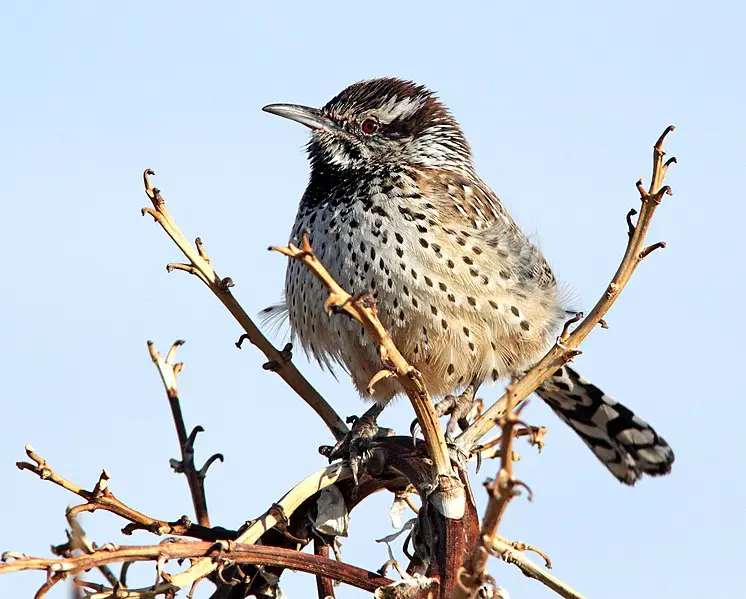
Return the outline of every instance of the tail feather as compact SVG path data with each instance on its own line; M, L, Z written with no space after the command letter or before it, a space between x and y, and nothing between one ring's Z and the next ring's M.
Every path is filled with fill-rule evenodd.
M537 390L537 394L544 399L558 416L569 425L615 477L623 483L633 485L645 474L655 476L670 473L674 458L673 450L653 428L630 410L605 394L569 367L565 366L560 369Z

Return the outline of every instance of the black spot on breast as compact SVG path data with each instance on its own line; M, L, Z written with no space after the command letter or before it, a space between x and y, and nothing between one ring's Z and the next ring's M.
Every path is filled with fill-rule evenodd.
M475 298L471 297L467 297L467 299L468 303L472 306L476 306L477 302L476 302Z
M448 297L448 300L455 303L456 301L455 295L450 293L449 293L447 297Z
M419 242L420 244L423 248L427 248L429 245L429 243L423 238L419 238Z
M499 309L499 305L493 300L488 300L488 301L490 305L493 309L497 310Z
M524 320L520 322L520 326L523 330L528 331L530 328L530 326L528 322Z
M446 320L444 319L442 319L441 322L442 328L445 330L449 329L448 328L448 324Z
M433 315L437 315L438 313L437 307L433 305L431 305L430 308Z
M395 232L395 237L398 243L402 244L404 240L402 235L397 232L396 234Z
M427 286L432 287L433 287L433 282L429 277L425 276L424 276L424 280Z
M521 316L520 315L518 308L515 306L511 306L511 312L517 317Z
M463 261L468 265L472 265L473 263L473 261L471 257L467 256L463 256Z
M455 370L455 368L453 364L449 364L447 368L447 373L449 376L454 374Z
M403 257L404 253L403 249L401 248L396 248L396 253L400 258Z
M447 291L447 287L445 283L441 282L439 283L439 287L443 292Z
M453 261L454 260L448 259L447 262L447 266L452 269L455 265Z

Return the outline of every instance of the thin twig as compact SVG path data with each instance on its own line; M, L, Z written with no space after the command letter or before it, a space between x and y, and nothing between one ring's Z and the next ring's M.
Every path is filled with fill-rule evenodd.
M404 358L379 320L375 306L369 294L350 295L333 278L316 256L310 244L307 232L303 233L300 247L291 244L286 247L274 247L270 248L302 263L322 282L329 294L323 308L328 312L342 312L359 322L371 338L377 343L384 368L372 377L368 387L370 393L378 382L386 378L395 377L407 394L413 407L424 436L429 455L433 462L433 473L437 491L430 496L437 499L436 507L449 518L462 518L465 503L463 485L453 474L447 446L437 415L421 374Z
M142 213L151 215L188 259L190 264L169 264L168 270L178 269L185 270L199 278L225 306L246 332L241 338L247 338L265 355L272 366L271 370L283 378L288 384L322 419L337 440L343 439L349 430L340 417L318 392L303 376L289 358L287 354L280 351L264 336L230 291L233 281L229 278L220 278L212 266L208 255L201 240L197 238L194 246L187 240L174 221L159 190L151 185L149 178L155 172L151 169L146 169L143 176L146 193L153 204L153 208L143 208Z
M187 436L180 403L177 381L177 376L183 367L183 363L174 363L177 348L184 344L184 340L177 340L171 347L165 359L160 355L152 341L147 342L150 355L160 375L166 391L178 437L182 459L170 461L174 470L184 474L188 483L197 520L201 526L210 527L210 522L204 486L204 482L208 468L217 459L223 462L223 455L218 453L209 458L201 470L197 470L194 460L194 443L198 432L203 431L202 427L196 427L191 435Z
M642 205L636 227L631 224L631 215L628 215L629 239L623 259L605 292L585 319L565 338L558 341L542 359L511 387L518 405L553 373L579 353L577 347L603 319L622 291L640 262L654 249L663 246L655 244L649 248L644 247L645 236L653 216L664 195L672 195L669 186L662 186L668 167L675 162L675 157L663 163L664 152L663 143L667 135L675 129L669 125L653 147L653 170L649 187L645 189L639 180L636 185L640 193ZM465 431L457 437L456 442L466 453L474 450L480 438L495 426L496 421L505 413L508 397L507 391L498 401L489 408Z
M527 490L531 499L531 490L524 484L513 477L513 445L516 427L520 422L518 418L520 411L515 409L516 401L511 383L508 387L508 408L505 416L501 417L500 424L502 430L500 450L500 468L496 478L486 483L489 496L480 534L471 556L459 572L456 599L469 599L477 596L478 590L491 581L486 571L487 561L491 554L499 524L510 500L518 494L517 487L522 486Z
M103 470L93 490L89 491L75 484L61 476L51 468L44 458L37 454L31 445L26 445L26 454L35 463L23 462L16 462L18 469L31 471L43 480L47 480L85 499L86 503L71 507L67 511L68 518L74 518L82 512L91 512L101 509L115 514L133 523L122 530L123 534L131 534L132 530L140 529L147 530L158 535L167 535L190 536L191 523L185 518L172 522L154 519L130 507L115 497L109 488L109 472Z

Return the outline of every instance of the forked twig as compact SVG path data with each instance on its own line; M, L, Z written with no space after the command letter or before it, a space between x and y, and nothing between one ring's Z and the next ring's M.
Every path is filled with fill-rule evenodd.
M109 487L110 474L103 470L94 488L89 491L62 477L37 453L31 445L26 445L26 453L33 463L27 462L17 462L16 466L22 470L27 470L37 475L43 480L47 480L85 499L86 503L68 508L67 513L68 518L75 518L79 513L103 510L116 514L132 523L121 531L125 534L131 534L132 530L140 529L147 530L158 535L189 535L191 523L185 518L172 522L165 521L152 518L130 507L118 499L111 491Z
M197 433L205 430L200 426L195 427L188 437L180 404L177 381L177 376L183 367L183 363L174 363L177 348L184 344L184 340L177 340L171 347L165 360L160 354L151 340L147 344L150 355L159 373L167 394L179 442L182 459L170 461L172 466L176 472L183 473L187 479L198 523L202 526L209 527L210 523L204 486L204 481L210 465L216 460L224 461L223 455L219 453L212 455L201 469L197 470L194 460L194 445Z
M303 376L288 357L275 347L261 332L229 290L234 282L229 278L220 278L215 271L201 240L197 238L194 246L187 240L174 221L159 190L151 185L149 176L154 175L153 169L146 169L143 176L146 193L153 204L153 208L143 208L141 213L151 215L188 259L190 264L168 264L167 270L183 270L198 277L225 306L246 332L242 337L248 338L266 357L273 366L270 370L280 375L288 384L322 419L337 440L343 439L348 432L348 428L339 416L317 391Z

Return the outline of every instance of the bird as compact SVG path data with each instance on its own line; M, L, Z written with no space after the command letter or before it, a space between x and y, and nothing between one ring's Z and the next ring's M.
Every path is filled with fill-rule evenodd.
M291 104L269 104L263 111L303 124L312 131L307 148L311 176L299 204L290 239L296 245L306 231L317 256L334 279L352 294L372 292L380 319L404 357L420 372L431 395L441 398L439 415L472 400L481 384L520 377L550 350L570 312L563 291L540 249L523 233L498 197L475 171L471 148L461 128L444 103L426 87L407 80L388 77L359 81L343 90L320 108ZM643 476L669 474L675 456L670 446L648 423L581 376L575 369L565 364L535 392L571 427L615 478L631 486ZM318 279L297 260L288 261L283 302L265 309L265 319L288 318L292 337L323 367L344 369L361 395L375 402L376 414L401 391L392 379L380 381L369 396L368 383L381 366L378 348L354 319L327 316L320 308L328 294Z

